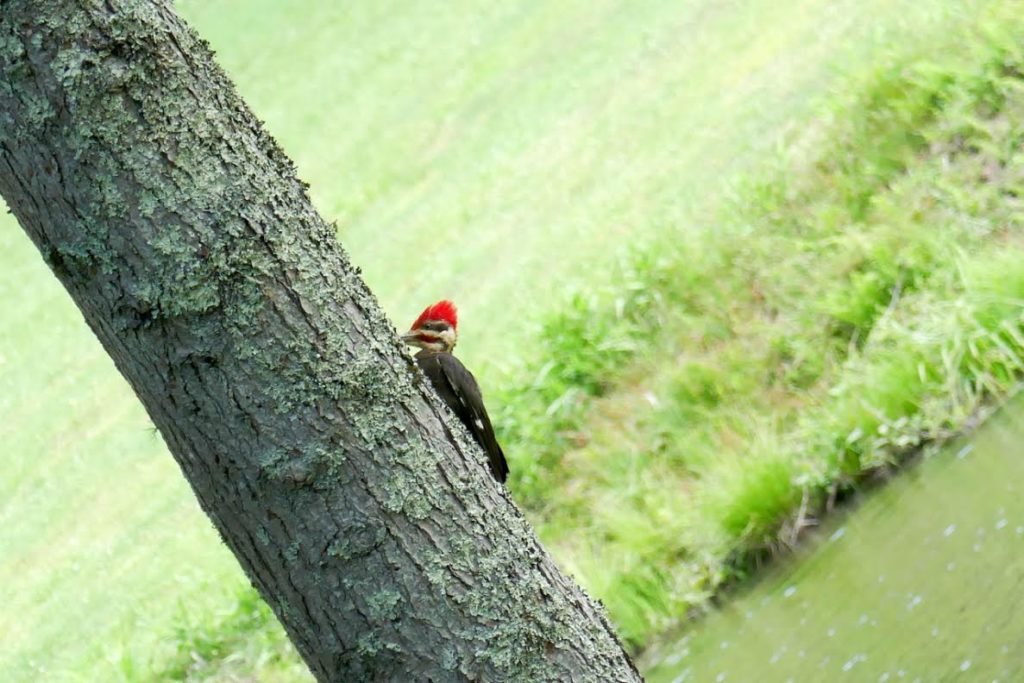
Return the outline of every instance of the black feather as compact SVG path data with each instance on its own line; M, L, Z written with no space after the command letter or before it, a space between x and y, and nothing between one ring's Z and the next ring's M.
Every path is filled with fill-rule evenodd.
M505 482L509 471L506 459L500 446L497 442L491 422L484 406L481 392L474 376L458 359L449 353L424 349L415 355L418 366L430 380L436 392L466 427L470 433L488 456L491 471L495 479L500 482Z

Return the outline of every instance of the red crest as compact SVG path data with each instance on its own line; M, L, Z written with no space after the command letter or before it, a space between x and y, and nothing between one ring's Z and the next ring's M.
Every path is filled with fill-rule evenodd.
M413 324L411 329L418 329L426 320L442 320L448 323L453 329L457 329L457 311L455 306L450 300L442 300L426 308L420 315Z

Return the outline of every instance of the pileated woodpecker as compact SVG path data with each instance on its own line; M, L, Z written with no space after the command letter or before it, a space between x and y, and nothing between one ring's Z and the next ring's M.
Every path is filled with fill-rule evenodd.
M451 352L457 341L457 310L451 301L443 300L426 308L416 320L409 331L402 336L403 341L421 349L415 357L418 366L429 379L436 392L466 427L470 433L487 454L492 474L497 481L504 482L509 471L504 454L496 439L491 423L483 403L482 395L474 376Z

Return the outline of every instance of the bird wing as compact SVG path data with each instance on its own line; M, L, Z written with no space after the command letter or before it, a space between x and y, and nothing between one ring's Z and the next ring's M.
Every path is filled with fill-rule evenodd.
M452 405L453 410L469 430L475 439L487 453L492 473L498 481L505 482L509 470L504 454L496 439L492 425L483 403L482 394L473 374L453 355L446 353L436 355L436 360L439 364L451 394L456 398L458 405Z

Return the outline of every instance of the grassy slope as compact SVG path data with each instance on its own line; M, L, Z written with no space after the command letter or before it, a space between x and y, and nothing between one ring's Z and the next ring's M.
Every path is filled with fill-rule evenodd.
M586 298L550 319L543 336L552 350L543 380L506 396L508 440L524 452L523 489L541 500L559 500L544 514L543 536L607 604L626 637L637 644L670 623L763 555L793 543L800 529L858 481L888 471L912 450L956 433L1015 388L1024 371L1024 181L1021 170L1024 110L1024 21L1006 8L964 25L955 37L902 46L859 77L825 110L821 126L808 132L775 165L739 187L714 229L633 256L616 286ZM611 338L617 345L601 348L596 342ZM561 419L530 419L544 412Z
M465 354L493 388L515 374L519 352L535 347L533 320L560 301L549 293L571 282L596 283L607 278L612 256L625 245L686 224L712 207L725 179L769 148L784 125L803 120L836 67L862 60L888 32L916 31L958 1L770 2L726 3L692 0L686 3L573 2L520 4L514 8L469 2L447 3L444 9L367 2L347 9L329 3L182 2L182 9L215 46L245 95L298 163L324 213L339 220L342 238L388 309L403 321L437 295L455 295L466 313ZM220 658L228 648L242 651L225 668L291 679L296 669L273 659L285 648L265 629L256 641L236 641L265 619L240 590L245 582L197 509L180 475L133 398L23 236L5 219L0 239L0 395L3 468L0 485L0 666L7 680L33 680L44 667L50 680L145 679L155 670L171 674L188 669L191 652ZM593 566L582 577L613 593ZM220 624L222 633L201 634L208 623Z

